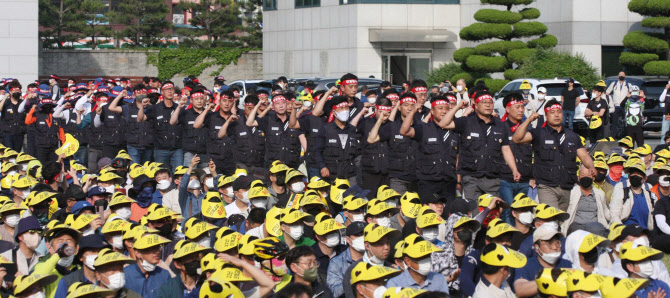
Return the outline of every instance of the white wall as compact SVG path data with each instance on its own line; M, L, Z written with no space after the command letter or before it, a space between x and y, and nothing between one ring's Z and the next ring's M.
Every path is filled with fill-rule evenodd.
M2 16L0 19L0 76L4 78L18 78L24 86L38 78L38 49L39 45L38 30L38 0L0 0L0 6L2 9Z

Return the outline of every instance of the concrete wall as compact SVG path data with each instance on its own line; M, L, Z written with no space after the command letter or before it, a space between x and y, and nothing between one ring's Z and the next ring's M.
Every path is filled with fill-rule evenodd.
M37 79L38 73L38 50L39 46L38 37L38 0L0 0L0 7L2 7L2 17L0 17L0 76L5 77L18 78L24 85Z
M39 76L47 76L54 73L64 78L71 76L100 77L113 77L122 76L135 77L158 76L158 68L147 63L148 54L144 51L104 50L45 50L40 52L39 65ZM238 59L238 63L226 66L221 73L228 81L243 79L260 79L262 71L262 54L258 51L245 53ZM204 70L199 78L202 83L210 89L213 84L213 77L209 75L220 67L214 66ZM181 85L183 75L177 75L172 79L177 85Z

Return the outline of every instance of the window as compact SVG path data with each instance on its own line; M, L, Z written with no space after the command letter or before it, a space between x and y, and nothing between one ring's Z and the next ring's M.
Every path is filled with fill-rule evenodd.
M370 3L377 4L375 3L388 4L460 4L460 0L340 0L340 5L349 4L366 3Z
M319 7L320 5L320 0L295 0L295 8L300 8L315 7Z
M619 59L621 55L624 50L624 46L601 46L601 63L602 73L604 77L613 76L617 76L620 71L625 68L619 64ZM638 74L642 74L639 69L625 69L627 75L631 75Z
M277 10L277 4L276 0L263 0L263 9L266 10Z

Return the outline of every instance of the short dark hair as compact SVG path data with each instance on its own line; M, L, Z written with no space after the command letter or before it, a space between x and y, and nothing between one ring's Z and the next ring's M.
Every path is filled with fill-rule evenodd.
M253 104L255 106L257 103L258 105L259 100L257 96L252 94L253 95L247 95L244 100L244 103L247 104Z
M47 184L53 182L57 175L61 173L62 168L62 164L58 162L49 162L44 165L42 172L44 179Z
M498 273L501 268L503 268L504 267L490 265L485 263L486 262L479 262L481 263L481 267L483 274L491 275L494 274ZM490 243L483 247L481 255L485 255L493 251L497 248L497 244L493 243Z
M298 262L299 258L306 256L308 256L315 255L314 251L308 246L297 246L287 252L285 260L286 265L290 268L290 265Z
M313 292L311 288L303 284L297 283L290 283L284 287L277 293L275 295L276 298L291 298L302 297L306 294L309 298L313 296Z
M341 81L352 80L350 79L358 80L358 77L355 75L351 73L346 73L348 74L343 75L340 80Z
M376 105L383 106L392 106L392 102L388 99L384 97L384 98L379 99L376 101Z
M410 90L411 89L418 87L426 87L427 89L427 84L424 80L418 79L414 79L416 80L413 80L410 86Z
M247 219L250 223L259 224L265 223L264 222L267 211L265 208L253 208L249 213Z
M284 76L280 76L277 80L277 82L288 82L287 78Z
M377 90L368 90L365 94L366 96L375 95L375 96L379 94L378 93Z
M233 94L232 90L228 89L229 90L222 91L220 92L221 96L222 99L224 95L225 96L229 98L229 99L233 99L234 98L234 94Z
M410 97L414 99L415 100L417 99L415 94L411 92L406 92L402 93L399 97L400 97L400 99L407 97Z
M381 88L391 87L391 83L388 81L383 81L380 85Z
M17 80L13 80L15 81L10 82L8 86L8 87L10 90L14 88L17 88L22 89L22 87L19 81Z
M395 94L399 95L399 93L393 88L391 88L387 90L381 95L385 98L389 95L391 94Z
M507 106L507 104L515 100L519 100L523 101L523 98L521 94L517 92L513 92L506 95L503 100L503 108ZM478 95L480 95L479 93Z
M606 90L605 89L603 86L594 86L593 90L602 93Z
M166 168L160 168L154 173L154 177L158 176L160 174L168 174L169 177L172 177L172 174L170 170Z
M555 104L558 104L562 106L562 104L558 101L556 99L552 99L548 101L545 105L545 107L550 107Z

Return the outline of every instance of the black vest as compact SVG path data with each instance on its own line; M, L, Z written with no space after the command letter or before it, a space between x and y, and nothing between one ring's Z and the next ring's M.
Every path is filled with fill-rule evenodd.
M349 178L356 175L356 169L354 163L354 159L361 148L360 136L354 127L347 123L344 129L340 129L334 121L323 126L325 140L323 150L321 154L325 165L329 170L332 176L340 178ZM341 134L347 136L343 139L346 144L342 149L343 141L340 137Z
M460 138L460 142L461 148L459 158L459 174L477 177L499 178L499 168L506 164L501 151L503 139L506 137L506 128L498 118L492 117L491 122L486 125L474 112L465 118L467 123L462 132Z
M515 126L511 121L507 120L504 123L508 130L508 136L510 148L514 156L516 163L517 170L521 174L521 178L520 182L526 182L533 178L532 172L533 154L531 145L527 144L524 145L513 143L512 136L514 133L511 128ZM514 179L512 171L506 163L503 163L499 169L501 178L503 180L514 183Z
M76 139L79 141L80 145L84 145L88 144L88 136L85 129L79 129L75 126L77 126L77 114L74 109L64 109L62 114L67 114L68 118L66 121L65 117L61 118L60 117L61 125L63 128L65 133L69 133Z
M22 135L26 133L25 116L26 116L25 111L22 113L18 113L18 108L22 101L20 100L14 105L8 97L5 103L0 120L2 127L0 130L5 133L11 135Z
M389 162L389 153L388 144L385 142L378 142L370 144L366 141L377 120L376 118L365 118L359 120L362 121L359 126L362 130L362 135L361 139L362 147L361 166L363 171L369 173L385 175L388 174ZM389 125L389 122L382 125Z
M181 123L183 126L183 150L194 153L207 153L206 144L208 137L208 133L206 128L202 127L197 129L193 126L196 119L200 114L193 109L194 108L183 110L183 123Z
M232 139L229 135L222 138L218 138L218 132L227 120L220 116L220 112L210 112L206 119L206 123L209 139L206 146L208 155L214 159L225 159L231 161L224 164L229 164L233 169L236 165L233 163L231 146L233 146ZM230 126L228 131L230 132Z
M422 137L418 141L418 150L416 166L417 179L436 181L444 179L456 181L456 158L459 151L459 139L458 134L453 131L440 128L433 120L427 123L419 122L414 125L423 125L422 130Z
M103 126L95 127L94 123L94 119L96 115L97 115L95 111L90 111L92 112L88 114L90 118L90 123L86 130L87 138L89 143L89 147L95 149L102 150L102 144Z
M60 126L56 118L51 117L52 122L50 127L47 123L47 118L52 114L47 114L40 112L34 112L34 116L36 117L35 128L36 129L35 136L36 136L35 143L37 147L47 148L54 147L58 147L59 141L59 130Z
M539 127L535 129L533 144L533 150L535 157L533 171L538 184L542 184L553 187L558 186L564 189L571 189L578 180L577 174L577 151L580 147L581 141L578 135L567 129L563 128L562 132L558 133L552 128L548 126L543 127Z
M121 146L125 144L126 121L121 114L114 113L109 110L109 104L102 107L101 119L102 125L102 131L103 135L102 139L103 145L110 146Z
M234 159L236 163L240 163L252 167L264 167L265 141L265 134L257 127L248 127L246 124L246 117L242 114L235 123L231 125L231 136L235 144L232 148Z
M314 154L314 147L319 130L326 124L324 117L318 117L311 114L303 116L308 123L308 128L300 126L302 130L303 129L306 135L307 143L307 147L305 151L305 159L307 167L318 168Z
M416 156L418 148L418 142L408 137L402 136L399 131L403 121L399 114L395 121L382 125L379 131L386 130L390 130L390 137L387 142L389 154L388 164L389 177L397 178L407 181L412 181L416 179Z
M175 101L172 107L168 108L162 101L152 106L154 113L152 121L151 119L154 129L154 146L156 149L173 150L182 148L183 129L183 125L179 123L175 125L170 125L169 122L172 114L177 107L177 103Z
M301 150L301 146L298 136L303 133L299 130L296 130L289 128L288 114L286 121L282 122L273 111L266 116L268 122L266 131L265 132L265 142L266 146L265 157L265 165L269 167L274 160L279 160L290 167L297 167L299 163L299 159Z
M146 121L138 122L137 119L139 108L134 104L129 104L127 110L128 108L127 123L127 128L126 137L127 145L136 148L142 149L153 148L153 136L152 121Z

